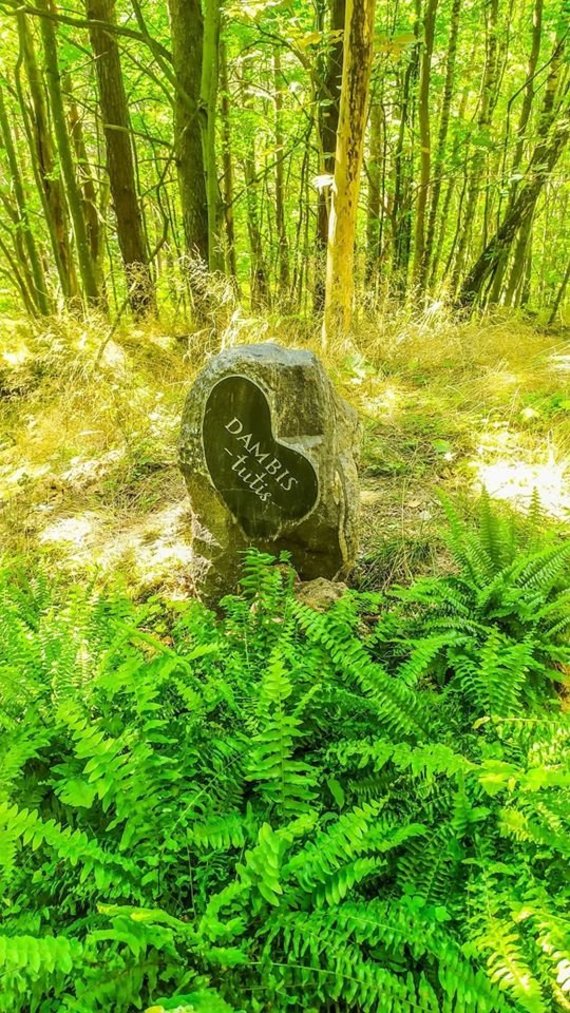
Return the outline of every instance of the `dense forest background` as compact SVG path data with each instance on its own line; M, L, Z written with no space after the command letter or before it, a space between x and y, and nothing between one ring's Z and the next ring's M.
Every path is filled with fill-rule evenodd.
M167 0L88 0L59 8L52 0L0 0L0 302L3 312L41 317L67 307L76 312L93 305L113 318L130 310L137 317L156 314L201 323L212 299L243 299L250 307L309 316L322 310L331 190L339 112L346 0L225 0ZM366 3L367 17L374 16L373 59L358 214L354 276L360 310L444 302L463 307L524 307L549 322L564 316L570 267L565 229L568 210L569 127L568 10L565 0L399 0Z

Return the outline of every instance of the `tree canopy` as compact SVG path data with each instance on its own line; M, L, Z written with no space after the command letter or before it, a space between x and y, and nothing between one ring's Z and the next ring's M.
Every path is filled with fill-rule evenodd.
M221 272L254 308L271 307L294 314L323 310L326 273L334 298L370 307L407 301L449 300L457 306L521 305L554 317L564 309L569 270L564 226L568 207L568 33L563 0L476 0L466 5L457 0L315 0L314 5L295 0L167 0L80 0L60 10L53 0L0 0L2 55L0 59L0 298L5 309L44 316L66 305L75 309L94 305L113 316L129 307L136 316L184 310L201 320L208 307L206 272ZM358 80L345 73L345 97L340 96L344 64L360 66L363 38L349 28L354 12L370 23L369 68ZM352 223L328 231L332 196L343 202L348 176L354 181ZM325 268L327 243L344 270Z

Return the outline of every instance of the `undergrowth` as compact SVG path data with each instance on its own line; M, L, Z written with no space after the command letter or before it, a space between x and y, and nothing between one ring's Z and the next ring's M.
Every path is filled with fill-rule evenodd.
M28 577L4 570L0 584L0 858L2 897L0 1010L127 1010L155 1006L207 1013L222 1011L348 1010L481 1012L570 1010L569 874L570 724L562 690L568 668L570 544L541 538L537 502L523 530L497 515L484 498L477 532L466 529L449 509L455 573L380 593L348 593L324 614L298 602L288 561L251 552L245 563L241 595L224 599L222 619L195 603L171 606L156 600L137 606L120 593L94 594L87 587L61 593L47 574Z

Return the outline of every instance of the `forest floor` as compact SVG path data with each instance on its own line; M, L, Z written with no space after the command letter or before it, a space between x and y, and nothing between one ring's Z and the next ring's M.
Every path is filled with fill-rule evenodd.
M18 558L81 578L120 574L141 596L160 590L172 597L189 594L191 553L188 499L177 464L177 439L184 397L205 356L215 349L153 327L118 331L102 350L102 327L61 320L39 334L27 323L0 320L0 538L4 560ZM495 496L523 508L537 487L545 513L564 525L570 521L570 334L545 332L512 318L464 326L428 318L364 328L356 344L328 357L327 366L340 392L358 409L364 425L362 484L363 539L356 579L361 587L379 587L444 561L439 490L447 491L468 511L482 484ZM291 324L250 321L241 322L238 341L271 339L306 345Z

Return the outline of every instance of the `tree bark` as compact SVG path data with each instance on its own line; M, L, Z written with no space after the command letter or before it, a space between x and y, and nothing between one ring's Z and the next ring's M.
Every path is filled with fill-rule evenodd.
M30 276L28 265L24 263L15 251L12 252L0 236L0 251L4 256L7 267L0 269L2 274L8 279L11 284L15 284L19 290L26 311L30 317L37 317L38 313L38 307L33 295L34 286Z
M484 287L490 278L492 283L496 273L502 269L519 229L530 228L537 200L544 185L566 142L570 107L562 108L556 127L558 89L562 78L566 36L557 39L551 60L549 73L546 83L538 130L538 142L531 159L525 177L527 181L510 201L502 224L469 273L462 286L459 298L461 304L470 305L481 297ZM512 288L517 287L515 277ZM505 223L510 223L504 233ZM520 204L519 196L525 198ZM518 221L516 213L521 213ZM566 83L566 94L569 87Z
M252 309L258 310L270 306L271 295L264 253L260 222L259 179L257 174L255 136L250 129L246 142L246 148L243 164L243 169L246 193L247 225L250 249L250 296ZM248 89L247 69L245 65L240 83L241 87L242 107L247 110L252 106L251 95Z
M455 77L459 27L459 20L462 0L453 0L450 18L450 32L447 53L446 71L439 125L436 152L434 162L434 175L426 235L421 268L420 284L425 287L434 253L435 233L443 176L443 168L446 150Z
M30 295L37 310L42 315L49 315L51 308L42 262L35 241L29 218L26 198L22 181L21 172L9 122L8 112L5 105L2 88L0 86L0 136L2 137L16 203L15 220L16 235L20 232L23 237L23 243L29 263L31 279Z
M282 120L282 112L283 104L280 53L277 48L274 53L273 62L275 102L275 145L276 153L275 176L275 219L277 235L279 291L282 300L287 298L289 287L289 254L285 215L284 178L284 142Z
M343 40L346 16L346 0L328 0L328 30L331 34L324 72L320 81L317 94L317 124L319 135L320 159L319 172L332 178L335 171L335 157L339 116L343 60ZM330 188L324 184L318 191L317 204L315 279L313 303L315 312L321 313L324 305L325 291L324 281L329 225L330 199ZM324 14L320 17L324 22Z
M403 76L398 135L394 157L394 197L392 211L392 231L393 241L392 270L394 290L400 298L404 297L407 289L412 230L412 181L414 154L414 125L413 121L414 107L414 87L418 72L419 62L420 0L415 0L414 42L408 63ZM410 137L409 153L405 153L405 143L407 130Z
M366 281L373 286L378 273L381 239L381 231L380 224L382 211L381 201L382 163L382 135L384 124L384 110L379 100L373 100L370 112L370 145L367 166L368 184L367 219Z
M92 260L95 268L97 281L101 295L103 291L103 256L104 248L102 219L99 215L97 205L97 192L95 179L90 166L84 137L82 119L72 91L72 83L70 77L66 75L64 81L64 86L67 97L69 131L71 136L75 152L78 170L78 175L82 193L84 215L85 219Z
M223 181L223 206L226 236L228 272L232 278L237 279L235 243L235 232L233 208L233 167L230 116L230 100L226 50L223 41L220 48L221 101L222 147Z
M564 276L559 288L553 304L551 312L548 319L548 325L550 326L554 324L555 320L566 290L570 281L570 261L569 259Z
M172 55L176 81L174 112L174 142L186 248L191 257L199 257L203 262L208 263L209 248L208 207L200 115L204 29L200 0L168 0L172 39Z
M325 301L322 339L324 346L350 332L354 286L353 269L357 215L369 91L369 84L372 65L375 0L347 0L344 39L343 69L334 179L328 238Z
M509 207L516 195L518 184L516 176L521 165L524 148L526 141L526 132L530 117L535 91L534 77L538 63L542 32L543 0L535 0L531 46L527 69L527 75L517 131L517 141L510 170L510 175L512 180L509 197ZM489 299L492 304L499 301L503 279L507 264L505 255L497 267ZM508 132L505 138L505 146L508 142Z
M151 276L141 211L137 191L135 161L131 137L127 101L121 68L119 51L116 36L104 27L92 23L89 32L95 59L99 96L106 146L106 160L112 200L117 224L117 237L124 267L131 309L135 316L153 315L156 311L154 288ZM115 0L85 0L86 13L89 19L116 24Z
M222 269L223 261L219 232L220 216L220 197L217 173L216 148L216 119L219 70L220 0L204 0L204 27L199 124L201 128L206 189L208 229L208 266L211 271Z
M425 222L431 171L431 139L429 97L431 70L435 31L435 25L438 0L427 0L423 25L423 46L421 58L418 113L420 144L420 175L416 211L413 276L415 285L423 291L425 287L426 264L425 259Z
M54 24L50 17L40 17L40 27L44 51L46 80L51 109L54 130L70 214L72 220L80 274L83 291L88 304L99 305L99 292L90 250L80 191L77 183L76 170L67 126L61 86L61 77ZM38 7L47 14L53 14L53 0L38 0Z
M461 288L458 301L460 306L471 306L477 299L486 281L496 268L504 251L510 247L519 229L524 227L532 217L537 200L544 185L567 143L570 132L570 108L568 106L551 136L542 139L535 149L527 174L527 181L522 185L511 207L507 212L501 225L466 277Z
M41 198L62 293L66 301L78 299L80 292L70 239L70 226L64 191L54 156L54 150L44 92L36 57L33 39L26 15L19 13L17 18L21 57L25 68L31 102L30 114L28 118L30 151L37 178L38 190Z
M496 93L499 69L498 8L499 0L488 0L489 10L486 27L486 54L480 100L480 109L477 122L478 137L483 137L488 133L496 100ZM471 171L468 181L464 215L461 225L453 269L451 286L452 292L456 291L471 237L479 194L479 186L486 159L486 151L479 144L473 156Z

